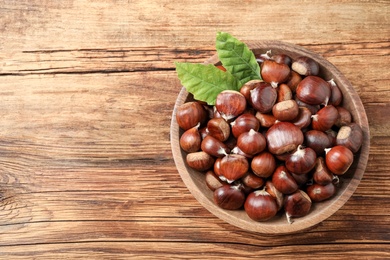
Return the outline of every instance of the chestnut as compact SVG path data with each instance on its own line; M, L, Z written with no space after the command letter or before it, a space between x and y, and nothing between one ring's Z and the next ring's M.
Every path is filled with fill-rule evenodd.
M321 105L311 105L306 103L302 101L298 98L295 96L294 100L296 101L299 107L305 107L309 109L312 115L316 114L321 107L319 106Z
M201 136L198 130L199 124L198 125L185 131L180 138L179 143L181 148L188 153L195 152L199 151L201 146Z
M305 76L314 75L318 75L319 71L319 65L316 61L311 58L305 56L301 56L294 60L294 61L291 66L292 70L293 70L301 75Z
M203 124L207 119L207 113L203 106L199 103L195 101L191 102L187 102L178 107L176 113L176 120L180 128L184 129L182 130L187 130L191 128L196 126L198 123Z
M298 127L293 124L289 122L278 122L271 126L266 133L266 138L268 146L268 150L273 154L278 155L288 152L293 151L300 145L303 143L304 137L302 131Z
M260 85L265 84L264 81L260 80L251 80L247 82L240 88L240 93L246 98L247 102L251 102L250 92L255 88Z
M312 116L312 128L315 130L326 131L330 129L336 122L339 116L337 109L333 106L331 104L320 109L316 114Z
M215 106L217 110L221 115L224 119L228 121L238 116L243 113L246 108L247 103L245 98L240 92L232 90L224 90L217 95L216 99Z
M313 178L314 182L321 185L325 185L332 182L334 180L334 176L332 172L328 169L326 165L325 160L323 157L318 157L316 160L316 162L313 174Z
M256 131L259 131L260 127L260 122L254 115L250 114L242 114L234 120L231 124L231 131L234 137L238 138L242 133L250 131L252 129Z
M277 204L274 198L267 192L263 189L264 190L257 190L249 194L244 204L244 209L247 214L252 220L259 221L266 221L272 218L277 214L278 208Z
M290 67L292 63L292 61L291 57L285 54L276 54L271 56L272 60L273 60L278 63L285 64Z
M332 79L327 82L329 83L331 90L331 94L330 98L329 103L330 104L334 106L338 106L341 104L343 97L341 91L333 79Z
M211 191L215 191L217 189L221 187L225 184L212 170L210 170L206 172L205 177L205 181L207 186Z
M208 127L203 127L199 129L199 132L201 136L201 139L204 139L209 133L208 129L206 128Z
M312 177L310 172L306 174L296 174L292 172L291 173L291 174L294 179L300 188L306 186L307 183L311 181L310 180Z
M296 174L305 174L309 172L314 168L316 161L317 156L315 151L309 147L305 148L300 145L295 152L288 156L285 162L285 165L288 170Z
M249 169L249 165L248 161L245 156L237 154L229 154L225 156L221 159L220 166L220 172L226 179L228 183L230 183L241 178L242 177L247 173Z
M336 145L337 136L338 132L334 131L336 130L330 129L326 131L325 132L328 137L330 141L330 145L331 144L330 146L334 146Z
M339 127L339 128L352 122L352 116L350 112L346 108L339 106L336 107L336 108L339 114L339 116L335 123L335 126Z
M281 83L287 80L290 74L290 67L287 65L283 63L279 63L275 61L271 60L265 60L261 65L261 73L262 79L266 82L271 83L272 87L277 87L279 83Z
M313 185L309 185L306 190L307 193L311 200L315 202L320 202L328 199L333 196L336 192L336 188L334 184L331 182L325 185L322 185L315 183Z
M308 214L309 213L311 208L312 202L308 194L303 191L300 189L289 195L285 196L284 207L285 212L286 214L287 220L290 224L293 222L291 218L302 217Z
M240 186L241 185L228 185L226 184L221 187L215 190L213 196L215 203L220 207L224 209L230 210L234 210L238 209L242 207L245 201L245 195Z
M272 182L276 189L283 193L284 194L290 194L294 192L298 189L298 185L295 180L292 176L291 174L285 166L281 165L282 166L278 166L272 176Z
M271 84L263 82L263 83L252 90L250 91L251 95L251 100L250 104L255 108L255 110L261 113L267 113L271 111L273 106L276 102L277 98L277 90L271 86Z
M311 117L312 115L310 110L306 107L299 107L299 109L298 116L294 119L291 122L295 125L301 129L303 129L307 127L311 124Z
M317 76L307 76L299 83L296 90L296 94L297 98L306 103L312 105L327 105L331 94L331 90L329 85L326 81L321 78Z
M237 144L238 148L246 154L253 155L254 155L263 151L266 147L266 141L264 136L260 133L252 129L248 132L243 133L238 137L237 142Z
M215 159L210 155L203 151L198 151L200 152L195 152L187 154L186 159L186 161L189 167L198 171L205 171L213 167Z
M201 143L201 150L213 156L218 157L222 157L228 153L230 152L229 148L222 142L215 138L209 135L205 137Z
M248 172L245 176L241 178L242 182L245 186L255 190L260 188L264 185L265 181L264 178L262 178L256 175L251 172Z
M324 151L325 148L329 148L333 146L327 134L321 131L317 130L310 130L304 133L305 143L306 146L311 148L316 152L317 156L320 156L324 154L325 150Z
M292 70L291 69L289 77L285 83L291 90L294 94L296 91L296 89L299 83L302 79L301 75L296 72Z
M212 136L220 141L224 142L225 141L229 138L230 134L230 126L226 121L225 119L221 118L211 118L207 123L207 127L209 135Z
M270 153L266 151L264 151L253 157L253 158L251 162L251 168L254 173L255 174L260 177L266 178L270 177L273 173L276 167L276 161L274 156Z
M214 173L219 177L223 175L222 174L220 170L221 166L220 168L222 158L220 157L219 157L215 159L213 166Z
M248 154L244 152L237 146L235 147L231 150L231 154L237 154L242 155L249 159L254 157L252 156L254 155Z
M275 124L276 120L276 118L271 114L266 114L258 112L255 115L255 117L259 120L261 128L262 127L268 128Z
M232 135L231 134L227 140L223 142L227 147L227 148L231 150L236 147L237 143L237 141L236 137L235 137Z
M269 193L275 200L277 204L279 211L283 206L284 198L284 194L275 188L274 183L273 185L272 181L268 180L265 184L265 191Z
M353 162L353 154L351 150L344 146L339 145L333 146L335 147L325 149L326 153L325 161L326 163L327 168L333 173L337 175L342 175L349 169Z
M295 100L285 100L287 101L282 101L275 104L272 109L272 113L277 120L282 121L290 121L294 119L298 116L299 112L299 108Z
M276 103L283 101L290 100L292 99L293 95L293 94L289 86L285 84L280 84L278 88L277 89L277 99Z
M363 141L363 133L361 127L356 123L351 123L349 124L341 127L338 132L336 139L336 144L344 146L350 149L353 153L357 153L361 146Z

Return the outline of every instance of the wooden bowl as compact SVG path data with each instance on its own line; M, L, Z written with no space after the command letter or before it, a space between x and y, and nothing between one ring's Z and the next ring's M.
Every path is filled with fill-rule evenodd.
M307 56L318 62L320 66L320 74L324 79L329 80L333 78L338 85L343 94L343 106L349 110L353 117L353 121L360 125L364 133L362 146L358 153L354 156L354 162L346 174L340 177L340 184L337 189L337 193L329 200L313 204L312 208L309 214L304 217L299 218L295 218L293 223L289 224L283 211L271 220L266 222L256 222L249 218L244 210L225 210L218 207L213 201L213 192L206 186L204 173L198 172L188 167L185 160L187 154L179 147L179 139L183 131L179 127L176 121L176 111L177 107L186 102L192 100L192 95L183 87L177 99L173 112L171 124L171 146L175 163L182 180L193 195L206 209L219 218L233 225L248 231L273 234L282 234L299 232L314 226L318 224L329 217L342 207L353 194L362 178L367 164L370 144L369 135L369 127L365 111L362 103L357 93L350 83L341 73L336 67L319 55L303 48L292 44L276 41L262 41L247 45L256 54L262 54L269 50L274 54L283 53L288 55L294 59L300 56ZM217 55L214 55L204 63L217 64L219 61Z

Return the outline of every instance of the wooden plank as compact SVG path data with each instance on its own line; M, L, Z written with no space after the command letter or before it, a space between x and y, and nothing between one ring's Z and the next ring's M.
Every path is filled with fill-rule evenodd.
M0 259L114 258L119 259L225 258L236 259L266 257L290 259L292 254L302 258L335 259L355 258L378 259L389 258L390 204L389 110L390 106L389 30L390 26L388 1L317 1L295 3L285 0L270 3L262 1L147 1L102 0L98 1L71 0L59 1L0 1ZM371 149L366 173L355 194L336 214L307 232L286 236L272 236L242 231L214 217L193 198L179 177L170 152L169 129L172 109L180 87L174 68L174 61L202 62L214 53L215 33L221 29L248 43L259 39L282 40L301 45L321 54L339 68L351 82L361 97L369 119L371 134Z

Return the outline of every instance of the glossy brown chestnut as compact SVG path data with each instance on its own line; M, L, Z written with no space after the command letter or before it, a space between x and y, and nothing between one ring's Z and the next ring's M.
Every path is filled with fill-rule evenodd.
M259 80L251 80L247 82L240 88L240 93L243 94L249 104L251 101L251 96L250 92L255 88L260 85L265 84L267 84L263 82L265 81Z
M221 115L224 119L228 121L240 115L245 111L247 103L245 98L240 92L232 90L225 90L223 91L217 95L215 106L217 110Z
M311 200L315 202L320 202L326 200L330 198L336 193L336 189L335 185L331 182L325 185L322 185L315 183L312 185L310 185L308 186L306 191Z
M268 145L268 149L272 154L279 155L287 152L294 151L297 147L303 143L304 137L302 131L298 127L293 124L289 122L276 122L273 126L269 128L265 135Z
M339 127L339 128L344 125L346 125L352 122L352 116L350 112L345 108L340 106L337 106L336 108L339 114L339 116L335 123L335 126Z
M200 136L201 134L201 139L204 139L209 133L207 128L206 126L199 129Z
M290 194L294 192L298 189L298 185L295 180L292 176L291 174L285 166L281 165L282 166L278 166L272 176L272 182L276 189L283 193L284 194Z
M237 144L238 148L246 154L253 155L257 154L263 151L266 147L266 140L264 136L260 133L252 129L248 132L243 133L238 137L237 142Z
M289 86L285 84L280 84L277 89L277 99L276 103L283 101L290 100L293 98L293 94Z
M296 174L291 172L292 177L293 177L300 188L306 186L307 183L310 182L311 175L310 172L306 174Z
M335 146L336 145L336 141L337 133L335 130L331 129L328 130L324 132L327 134L327 135L330 141L331 145L331 146Z
M311 117L312 115L310 110L306 107L299 107L299 109L298 116L294 119L291 122L295 125L301 129L303 129L311 125Z
M309 109L312 115L316 114L321 107L319 106L321 105L311 105L306 103L302 101L298 98L295 96L294 100L296 101L299 107L305 107Z
M329 84L324 80L320 77L316 76L307 76L299 83L296 90L296 94L297 98L306 103L312 105L327 105L331 94L331 90Z
M351 150L344 146L338 145L328 149L324 149L326 150L326 155L325 160L327 168L333 173L337 175L343 175L349 169L353 162L353 154Z
M331 90L331 94L329 102L329 104L335 106L335 107L340 105L342 101L343 97L341 90L339 88L336 83L333 79L332 79L327 82L329 83Z
M302 79L301 75L300 75L296 72L292 70L291 69L289 77L285 83L287 85L288 85L292 92L295 93L296 91L296 89L299 83Z
M206 172L205 176L205 180L206 184L211 191L215 191L217 189L221 187L225 184L212 170L210 170Z
M319 65L317 62L310 58L309 57L301 56L294 60L294 61L291 66L293 70L301 75L305 76L314 75L318 75L319 71Z
M276 119L276 120L283 121L290 121L294 119L298 116L299 112L299 108L295 100L285 100L287 101L282 101L275 104L272 109L272 113Z
M276 61L274 62L285 64L290 67L292 63L292 61L291 57L285 54L276 54L271 56L272 60Z
M226 154L230 152L229 148L222 142L215 138L209 135L202 140L201 144L201 148L202 150L210 155L217 157L222 157L226 155Z
M238 209L242 207L245 201L245 195L240 186L241 185L223 185L223 186L219 188L214 191L214 202L220 207L224 209L230 210L234 210Z
M199 124L198 125L185 131L180 138L179 143L181 148L188 153L195 152L199 151L201 146L201 141L202 139L200 134L198 130Z
M255 116L259 121L260 122L260 126L263 127L268 128L275 124L276 120L276 118L271 114L266 114L258 112L257 112Z
M225 141L229 138L230 134L230 126L226 121L225 119L221 118L211 118L207 123L207 127L209 135L212 136L220 141L224 142Z
M254 190L257 189L261 188L264 184L265 182L264 178L262 178L256 175L251 172L249 172L243 177L241 178L242 182L245 186L250 188Z
M356 123L351 123L349 124L341 127L338 132L336 139L336 144L344 146L350 149L353 153L357 153L359 150L363 142L363 132L360 126Z
M271 84L263 82L263 83L252 90L250 91L251 95L251 104L255 109L257 111L261 113L266 113L270 112L277 99L277 90L271 86Z
M231 154L237 154L242 155L249 159L253 158L253 155L249 154L248 154L244 152L237 146L235 147L231 150Z
M235 146L236 148L237 143L237 139L231 134L227 140L225 141L224 142L224 143L231 151Z
M274 156L270 153L266 151L264 151L253 157L253 158L251 162L251 168L254 173L258 176L260 177L267 178L271 176L274 171L276 167L276 161Z
M260 127L260 122L254 115L250 114L243 114L238 117L231 123L231 127L232 127L231 131L234 137L238 138L242 133L250 131L252 129L256 131L259 131Z
M286 214L287 220L290 224L293 222L291 218L303 217L309 213L311 208L312 202L309 196L305 192L301 190L297 190L297 191L289 195L285 196L284 207L285 212Z
M279 63L275 61L271 60L265 60L261 65L261 73L262 79L266 82L271 83L272 87L277 87L279 83L282 83L287 80L290 74L290 67L287 65L283 63Z
M294 153L293 153L286 159L285 164L286 167L289 171L299 175L300 174L305 174L309 172L314 168L316 161L317 156L315 151L309 147L304 148L300 145Z
M256 221L266 221L272 218L277 214L278 208L275 200L269 193L264 190L257 190L249 194L244 204L245 211L250 218Z
M324 148L329 148L333 146L327 134L321 131L317 130L310 130L306 132L305 132L304 136L305 140L305 144L306 146L311 148L316 152L317 156L323 155L325 152Z
M320 109L316 114L312 116L312 127L314 130L325 131L329 130L336 122L339 116L337 109L333 106L331 104Z
M326 165L325 160L323 157L318 157L316 160L315 170L314 170L313 174L313 178L314 182L321 185L325 185L332 182L334 180L334 176L332 172L328 169Z
M183 104L177 108L176 116L176 120L180 128L184 129L182 130L187 130L191 128L196 126L198 123L203 124L207 119L207 113L203 106L199 103L194 101L195 102L188 102Z
M214 172L218 177L223 176L220 170L221 166L221 162L222 158L220 157L218 158L216 158L214 164L213 163L213 168ZM221 179L225 180L224 178Z
M204 171L208 170L213 167L215 161L213 157L205 152L201 151L197 152L187 154L186 159L186 161L189 167L198 171Z
M279 211L283 206L284 198L284 194L275 188L275 187L272 182L273 181L267 180L265 184L265 191L267 191L275 200L277 204Z
M227 182L230 183L241 178L242 177L247 173L249 169L249 165L248 161L245 156L236 154L228 154L222 158L220 165L220 173L225 177Z

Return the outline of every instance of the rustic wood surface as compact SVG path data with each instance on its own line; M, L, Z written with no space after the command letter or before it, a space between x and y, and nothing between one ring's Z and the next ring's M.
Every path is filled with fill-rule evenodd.
M214 257L228 259L272 257L278 259L296 257L315 259L390 259L390 2L386 0L366 1L249 1L107 0L94 1L78 0L49 1L41 0L0 0L0 259L59 259L63 258L104 259L168 259L177 258L208 259ZM174 69L174 61L202 62L215 53L215 34L221 29L246 42L258 40L281 40L297 44L319 53L335 65L350 81L362 99L370 123L371 149L366 172L354 195L338 212L317 226L303 233L292 235L271 236L245 231L230 225L211 214L194 199L180 178L172 158L169 136L171 113L181 87Z

